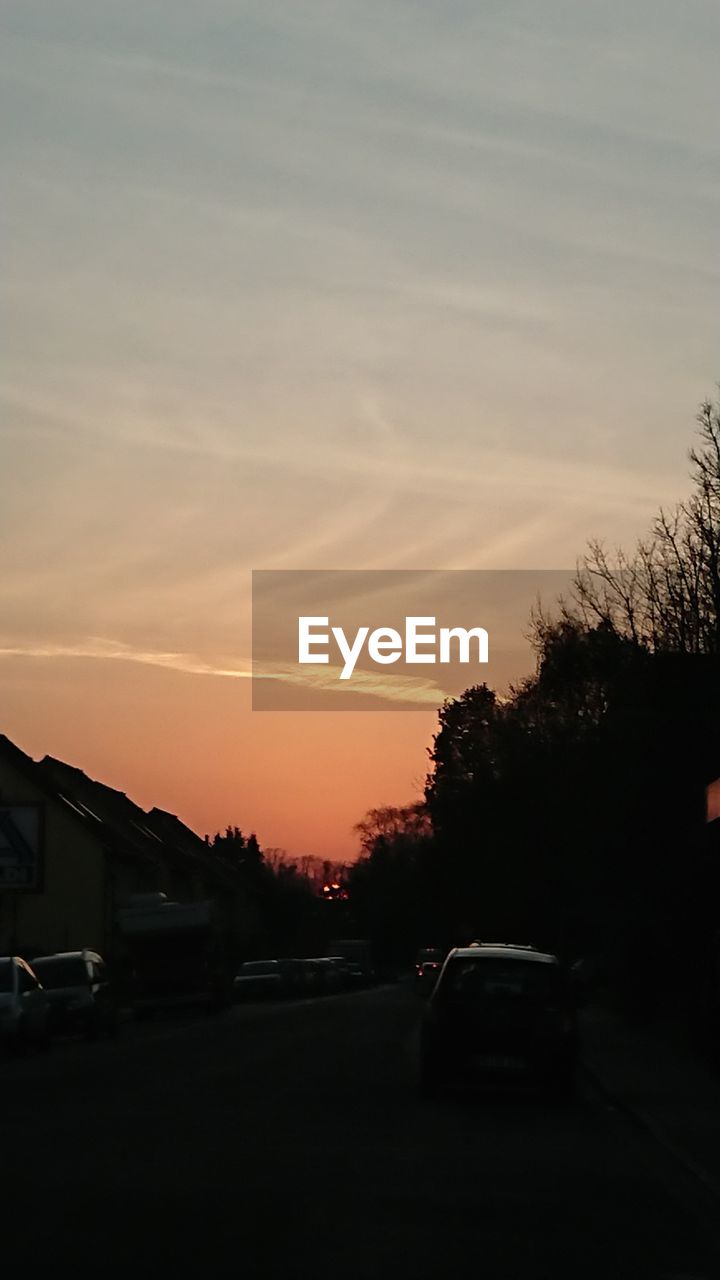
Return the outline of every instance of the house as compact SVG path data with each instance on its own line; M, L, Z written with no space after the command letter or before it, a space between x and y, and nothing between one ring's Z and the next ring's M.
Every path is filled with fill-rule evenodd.
M88 946L110 957L116 943L118 912L134 895L163 892L173 901L192 902L209 899L215 903L227 934L252 933L256 926L253 904L249 902L237 875L217 861L207 843L175 816L156 808L146 812L123 793L90 778L81 770L48 756L36 762L6 737L0 734L0 953L14 952L27 956Z

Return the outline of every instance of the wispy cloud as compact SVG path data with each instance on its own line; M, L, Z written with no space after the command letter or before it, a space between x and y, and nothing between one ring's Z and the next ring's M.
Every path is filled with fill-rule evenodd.
M437 707L445 695L441 687L432 681L396 675L355 670L351 681L339 684L342 666L327 665L320 669L310 667L305 671L281 662L262 662L253 668L251 664L228 665L221 662L210 662L191 654L137 649L117 641L99 638L89 639L67 644L48 643L0 644L0 660L7 658L54 660L81 660L132 663L165 669L187 675L237 680L252 679L305 689L317 693L329 693L376 698L384 702Z
M343 668L330 665L324 666L321 670L310 668L305 672L300 672L297 668L278 663L262 663L253 673L253 679L271 682L319 693L330 693L353 697L370 697L393 704L404 704L409 707L419 705L437 708L446 695L442 688L432 681L397 675L367 672L356 668L351 679L341 684L339 679Z
M134 663L162 668L191 675L210 676L234 679L248 679L253 675L249 666L230 666L216 665L189 654L137 649L117 641L91 637L88 640L65 644L51 643L0 644L0 658L71 659Z

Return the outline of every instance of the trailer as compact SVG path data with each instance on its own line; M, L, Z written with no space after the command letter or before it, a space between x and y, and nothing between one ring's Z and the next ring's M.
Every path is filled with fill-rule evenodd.
M186 903L169 901L164 893L134 896L116 913L117 962L121 999L140 1017L148 1016L160 1010L178 1007L199 1006L209 1010L221 1007L231 999L231 979L222 932L219 927L213 902L209 900Z

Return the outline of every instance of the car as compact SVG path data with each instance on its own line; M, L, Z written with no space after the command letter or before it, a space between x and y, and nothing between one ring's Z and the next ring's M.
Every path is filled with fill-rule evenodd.
M420 1084L425 1096L437 1096L451 1086L509 1079L538 1084L559 1098L571 1096L574 1086L577 1054L577 1023L569 979L556 956L530 947L483 943L453 950L447 956L431 996L421 1029Z
M354 960L349 959L347 962L348 983L350 987L358 988L367 985L371 978L361 964Z
M278 959L278 966L283 978L284 986L284 994L288 997L301 997L309 993L309 980L307 970L307 962L300 958L291 957Z
M442 966L441 962L437 960L425 960L416 967L416 983L419 989L425 992L431 991L436 981Z
M97 952L87 949L38 956L33 962L34 970L46 993L49 1001L51 1029L60 1034L82 1033L89 1039L96 1039L100 1034L113 1035L117 1026L117 1008L105 961Z
M321 994L323 987L323 977L322 968L316 959L306 957L302 957L292 962L298 968L294 979L295 985L294 994L304 998L308 998Z
M343 966L338 963L337 959L327 956L313 957L314 970L315 970L318 992L322 994L335 994L342 990L345 984L345 971Z
M276 959L249 961L242 964L233 982L233 992L235 1000L250 999L278 999L283 997L287 990L286 976L281 962Z
M340 976L340 985L345 988L349 988L352 984L351 967L349 960L343 955L332 954L328 957L333 963Z
M447 953L447 949L443 950L436 947L423 947L416 953L414 965L414 973L417 980L420 981L434 970L429 969L424 972L424 966L429 965L435 965L437 973L442 966Z
M19 956L0 957L0 1039L7 1048L15 1049L28 1045L44 1048L48 1046L50 1039L50 1009L47 995L30 965Z

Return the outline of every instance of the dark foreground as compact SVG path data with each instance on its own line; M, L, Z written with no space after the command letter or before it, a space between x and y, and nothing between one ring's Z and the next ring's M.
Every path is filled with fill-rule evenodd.
M175 1267L230 1271L250 1277L331 1277L335 1280L477 1276L496 1278L715 1278L720 1266L706 1218L696 1213L692 1187L670 1158L588 1086L566 1107L513 1093L426 1103L417 1096L415 1041L420 1002L403 984L362 993L291 1005L244 1007L211 1019L125 1028L115 1044L60 1043L48 1055L1 1062L2 1116L1 1247L5 1268L110 1272Z

